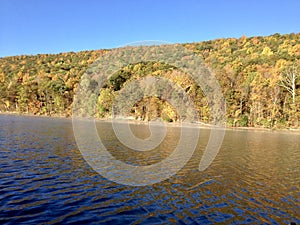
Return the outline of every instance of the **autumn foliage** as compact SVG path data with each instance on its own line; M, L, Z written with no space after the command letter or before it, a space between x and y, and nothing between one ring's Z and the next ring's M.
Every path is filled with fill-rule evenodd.
M248 37L220 39L196 43L183 44L186 48L190 49L203 58L206 65L212 69L219 82L226 100L227 120L229 126L278 127L299 127L300 109L300 34L289 34L283 35L275 34L267 37ZM72 104L74 95L79 82L90 64L103 54L110 50L73 52L57 54L24 55L0 58L0 112L16 112L24 114L70 116L72 111ZM128 65L113 75L97 97L97 106L95 110L95 116L101 118L108 118L111 114L111 108L115 98L126 83L147 75L164 77L179 85L191 96L198 110L200 121L209 123L210 117L210 112L205 96L202 91L188 75L181 75L174 67L156 62L141 62L135 65ZM167 102L155 97L143 99L135 104L128 115L141 120L151 120L160 117L169 122L180 120L174 108Z

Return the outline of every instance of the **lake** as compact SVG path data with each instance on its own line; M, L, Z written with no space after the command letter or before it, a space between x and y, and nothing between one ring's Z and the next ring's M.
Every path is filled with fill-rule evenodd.
M199 162L206 146L210 129L201 129L199 142L192 158L177 174L161 182L146 186L127 186L108 180L93 170L84 159L76 144L71 119L62 119L0 115L0 155L1 159L0 176L0 224L7 224L83 224L239 224L288 224L292 221L300 224L300 133L242 130L227 130L221 149L212 164L204 171L198 171ZM161 144L162 148L155 152L135 152L122 146L115 136L111 124L107 122L97 122L97 128L104 138L103 142L112 155L127 163L145 165L157 162L168 156L178 141L179 127L168 127L165 139ZM136 125L132 128L137 135L146 136L148 131L145 127Z

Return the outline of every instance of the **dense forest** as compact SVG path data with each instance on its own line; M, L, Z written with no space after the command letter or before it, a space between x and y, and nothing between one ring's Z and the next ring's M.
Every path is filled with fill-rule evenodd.
M283 35L277 34L265 37L224 38L196 43L181 44L202 58L205 64L212 69L219 82L226 101L226 109L227 125L232 126L243 126L277 128L300 127L300 33L295 33ZM96 59L111 50L96 50L92 51L73 52L56 54L25 55L0 58L0 112L16 112L24 114L71 116L73 98L82 76L88 76L87 69ZM147 75L164 77L181 86L193 100L198 111L201 122L210 123L210 112L206 98L201 89L188 75L178 72L173 66L155 62L141 62L135 65L128 65L113 75L97 97L97 106L95 110L95 117L108 119L111 115L111 108L114 101L126 83ZM170 103L156 97L147 97L135 104L129 115L141 120L150 120L160 117L164 120L171 122L181 120Z

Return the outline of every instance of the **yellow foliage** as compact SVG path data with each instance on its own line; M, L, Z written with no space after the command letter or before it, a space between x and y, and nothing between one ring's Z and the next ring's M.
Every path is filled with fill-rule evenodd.
M10 101L8 100L6 100L5 103L6 108L9 108L10 106Z
M262 50L262 55L267 55L268 56L273 55L273 54L272 50L268 47L264 47L263 52Z
M300 56L300 44L297 44L295 45L291 48L288 49L288 54L294 56L292 55L296 56Z
M275 67L276 70L281 72L286 66L287 65L287 61L284 59L280 59L276 62Z
M4 73L0 73L0 82L4 82L5 76L5 74Z

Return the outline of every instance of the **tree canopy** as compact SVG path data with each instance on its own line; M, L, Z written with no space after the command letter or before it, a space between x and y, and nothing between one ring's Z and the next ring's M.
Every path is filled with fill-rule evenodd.
M300 112L300 35L292 33L283 35L277 34L265 37L257 37L225 38L195 43L181 44L203 58L206 65L211 68L219 82L226 100L227 120L228 124L232 126L280 127L299 127ZM0 58L0 112L15 112L49 116L53 115L70 116L74 94L83 75L89 76L87 69L98 57L111 50L96 50L92 51L72 52L56 54L25 55ZM172 66L157 62L141 62L134 65L127 65L112 76L96 98L97 98L97 106L95 110L95 116L101 118L108 118L111 114L112 104L126 83L147 75L158 76L168 79L181 87L192 99L199 113L199 119L203 122L210 122L210 112L206 97L200 87L187 75L179 72ZM178 114L169 102L154 96L142 99L134 105L128 115L143 120L150 120L160 117L169 122L180 120Z

